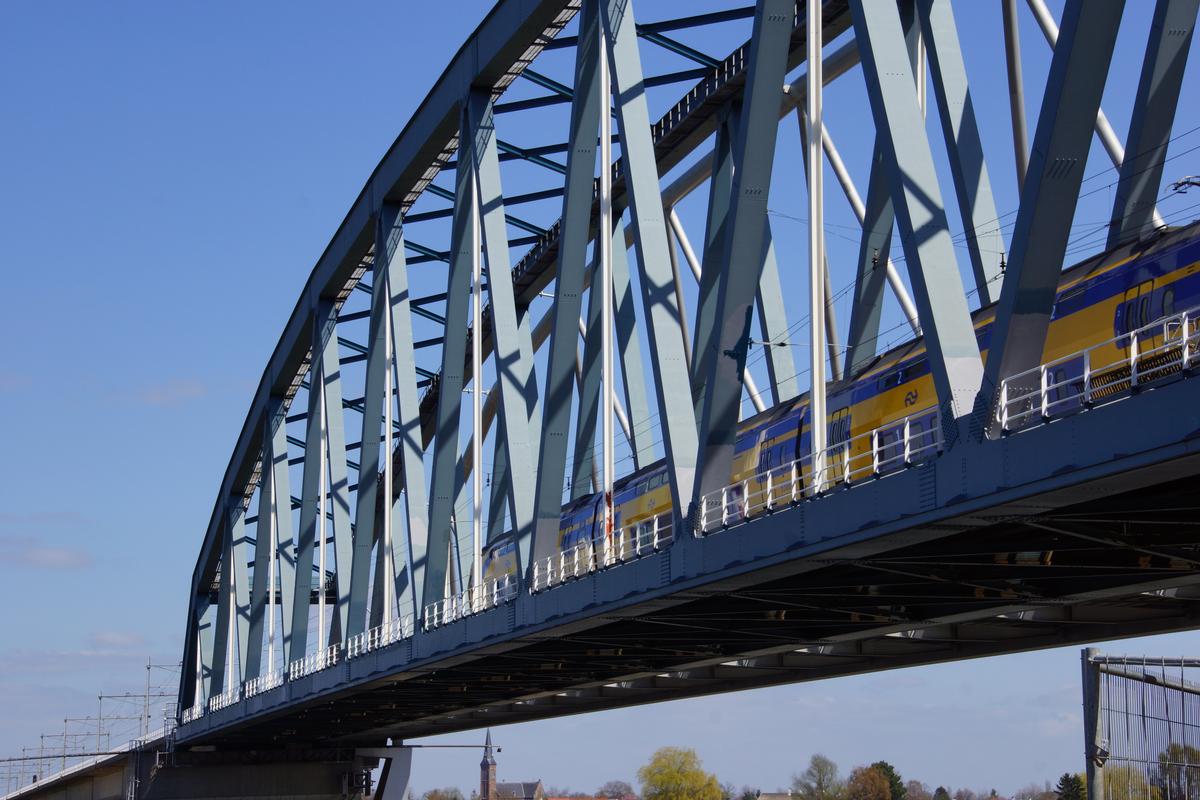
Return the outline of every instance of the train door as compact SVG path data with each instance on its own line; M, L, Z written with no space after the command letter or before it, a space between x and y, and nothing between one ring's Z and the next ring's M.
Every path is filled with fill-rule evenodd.
M828 470L827 479L840 480L847 469L850 453L846 451L844 446L850 438L850 407L845 407L835 411L830 415L827 430L827 444L829 456L826 460L826 466Z
M1154 281L1149 279L1134 287L1130 287L1125 293L1122 307L1123 313L1122 327L1124 332L1131 335L1125 339L1123 345L1127 357L1132 356L1131 347L1134 339L1132 333L1150 324L1154 319L1153 301ZM1138 354L1144 353L1161 343L1161 335L1152 335L1153 331L1138 332L1137 341Z

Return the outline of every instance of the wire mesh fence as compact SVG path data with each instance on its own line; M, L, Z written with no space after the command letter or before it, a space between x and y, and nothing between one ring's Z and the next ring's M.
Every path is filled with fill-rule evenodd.
M1100 789L1105 800L1200 800L1200 659L1178 659L1085 655L1085 703L1088 695L1089 669L1092 674L1095 715L1085 714L1085 718L1096 727L1089 734L1089 786Z

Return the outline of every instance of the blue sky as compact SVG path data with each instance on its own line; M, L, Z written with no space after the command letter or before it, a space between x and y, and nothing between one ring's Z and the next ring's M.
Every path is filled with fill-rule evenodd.
M139 688L147 656L164 663L179 658L188 579L217 485L261 371L307 275L370 172L450 57L491 5L483 0L448 0L442 3L72 3L48 1L5 3L0 15L0 298L0 417L5 421L0 481L0 549L9 600L0 647L0 753L15 753L70 717L94 713L97 693ZM767 690L519 726L500 731L500 774L589 790L608 778L630 779L655 746L694 745L723 781L776 788L819 750L846 767L884 757L921 781L1004 790L1079 768L1078 650L1069 649ZM1000 213L1017 207L997 4L967 3L957 12ZM783 121L771 203L782 268L802 274L806 216L795 122ZM861 73L855 69L827 95L828 125L864 193L871 143ZM1104 108L1123 140L1152 5L1130 2L1105 94ZM1113 173L1097 145L1088 164L1089 192L1078 211L1074 259L1087 255L1111 202ZM843 286L856 246L855 223L830 174L826 179L833 286ZM477 756L467 750L420 753L414 779L419 786L474 783ZM1184 102L1165 180L1198 173L1200 109ZM1021 13L1031 131L1050 54L1029 14ZM1196 654L1198 637L1187 634L1111 646L1132 653ZM1195 194L1163 200L1162 211L1174 222L1197 217ZM699 192L679 207L694 241L700 237L704 198ZM676 14L676 2L641 0L636 11L647 21ZM722 57L739 34L688 41ZM1193 52L1183 91L1195 93L1198 66ZM788 307L806 306L801 292Z

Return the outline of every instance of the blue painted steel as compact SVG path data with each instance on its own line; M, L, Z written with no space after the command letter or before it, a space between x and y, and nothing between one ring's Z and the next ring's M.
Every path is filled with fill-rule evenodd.
M939 112L968 252L980 304L988 305L998 296L1002 275L1000 267L1004 244L983 150L972 97L969 88L950 0L918 0L918 4Z
M458 163L455 180L455 211L452 228L452 256L447 279L446 329L442 355L429 501L429 535L424 567L416 561L414 570L420 613L427 606L442 599L447 576L452 517L460 489L461 475L459 449L461 405L466 378L465 362L468 338L468 304L474 259L473 232L479 208L472 202L472 184L475 180L471 164L469 136L461 136L459 140ZM459 130L469 130L464 113ZM472 336L482 335L482 331L470 331Z
M242 497L234 497L231 502L230 519L230 553L232 560L233 591L235 607L236 652L237 656L236 665L231 673L238 682L246 679L245 668L248 660L249 642L250 612L249 579L246 552L250 543L245 530L245 511Z
M733 170L733 143L739 118L733 108L727 106L721 112L714 143L703 249L701 258L702 266L697 295L690 378L696 420L700 419L703 409L704 388L717 346L717 284L725 251L725 233L729 217Z
M267 418L271 458L264 470L270 469L272 504L271 509L275 516L277 549L276 556L279 583L282 653L285 664L291 659L291 623L296 581L296 561L293 525L287 437L285 420L286 408L283 398L275 396ZM307 585L309 578L306 572L303 582Z
M989 411L994 407L1001 379L1033 368L1040 362L1071 226L1090 147L1094 121L1098 110L1124 5L1123 0L1084 4L1081 0L1068 0L1050 69L1012 239L1011 255L997 308L995 330L980 394ZM993 414L984 429L993 437L1000 434Z
M221 529L222 541L221 559L217 595L215 628L213 632L213 647L211 659L211 669L208 682L208 696L212 697L221 694L225 689L225 682L229 669L230 649L230 636L235 603L232 566L234 555L228 510L226 510L225 519Z
M952 447L959 440L961 423L971 415L983 370L948 227L923 117L919 108L912 69L899 14L895 5L852 0L850 4L872 111L889 175L892 199L939 402L945 443Z
M1157 0L1130 124L1109 230L1108 247L1113 248L1125 240L1144 236L1154 229L1153 219L1166 156L1196 21L1200 0Z
M259 484L259 500L254 549L254 580L250 590L249 645L243 656L244 673L247 679L259 677L261 670L261 658L267 613L274 613L274 608L267 608L269 583L267 577L271 572L270 562L275 556L270 529L273 521L272 508L274 501L271 474L271 463L273 459L269 435L265 435L262 457L262 467Z
M621 384L630 427L630 448L632 452L634 469L640 469L654 459L655 430L650 415L641 340L638 330L638 312L631 286L625 226L615 212L615 221L611 251L616 355L621 369Z
M671 492L675 508L682 508L694 481L695 419L691 404L674 389L688 384L688 366L678 328L679 310L676 306L668 240L637 41L632 0L601 0L600 14L606 41L617 117L621 135L621 162L640 273L639 282L660 420L662 443L672 469ZM775 88L777 110L782 76Z
M497 140L490 92L474 90L468 98L465 124L474 175L474 185L480 208L480 228L485 256L494 363L501 399L498 412L503 420L503 442L509 474L506 482L512 528L522 532L531 531L533 521L534 463L531 451L530 418L536 401L537 389L531 346L522 336L528 337L528 327L519 325L514 296L506 229L505 211L497 153ZM481 389L482 376L473 376L476 388Z
M789 0L762 0L756 9L743 107L735 146L740 153L732 180L723 260L718 278L714 322L719 333L710 340L704 396L700 422L695 479L686 495L693 504L704 494L719 489L729 480L742 390L753 303L763 267L764 238L768 197L777 135L781 87L784 83L795 4ZM674 452L667 457L675 462Z
M551 555L556 545L566 461L574 380L574 365L588 244L592 228L593 179L595 174L600 108L596 0L585 0L579 18L580 38L576 54L574 96L571 108L567 162L554 301L542 407L545 418L538 452L533 534L519 534L517 540L520 569L527 579L533 559Z

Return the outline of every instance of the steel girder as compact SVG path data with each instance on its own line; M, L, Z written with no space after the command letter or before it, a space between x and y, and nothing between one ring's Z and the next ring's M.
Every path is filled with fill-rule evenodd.
M567 157L555 289L543 405L544 415L537 467L533 531L518 535L518 555L520 567L528 577L532 561L550 555L556 546L561 510L561 496L565 474L578 330L588 246L592 228L593 180L596 166L600 105L598 0L586 0L579 21L580 34L576 51L575 77L568 138L572 144Z
M392 387L387 385L389 344L387 340L389 300L386 272L387 260L380 255L374 262L363 402L358 487L355 505L355 522L350 583L351 591L346 632L348 637L360 634L364 629L372 547L390 538L388 532L377 530L379 487L378 475L380 466L381 420L385 404L391 402ZM383 552L378 550L378 563L386 563ZM376 592L381 587L377 579Z
M520 325L514 298L498 158L491 91L475 89L468 96L463 135L467 140L474 181L474 193L478 203L491 313L494 364L501 396L502 439L505 456L511 527L516 531L528 531L532 528L534 499L532 442L539 437L533 426L538 394L528 324ZM474 375L476 389L481 388L482 375Z
M508 429L509 411L523 419L530 433L520 440L531 442L536 435L541 446L544 446L547 436L541 430L537 388L532 389L532 361L537 335L529 332L530 321L527 305L531 291L536 292L540 278L527 275L525 260L509 277L511 278L502 282L489 282L495 284L502 294L511 290L511 299L492 297L491 325L465 335L477 335L485 338L486 346L496 348L491 352L496 358L499 393L507 396L516 393L522 399L511 403L501 402L501 421L495 438L497 481L493 495L492 522L489 530L490 539L502 532L501 490L511 489L507 502L511 516L516 520L520 516L516 495L520 488L512 485L512 476L516 474L518 484L522 477L533 477L533 464L540 466L541 472L537 476L536 486L530 487L529 518L536 522L539 509L552 513L557 527L560 494L555 492L542 509L544 479L558 480L554 473L545 469L546 465L540 457L535 462L531 457L531 469L524 474L509 464L506 446L513 437ZM664 415L664 429L669 421L668 411L678 412L679 402L669 406L662 396L663 388L671 384L663 378L663 373L677 371L672 362L683 361L685 374L687 373L686 343L680 341L675 345L670 340L678 339L682 308L666 289L676 287L659 281L663 276L665 263L659 256L663 254L662 248L658 246L659 231L663 231L662 246L671 247L661 217L657 215L653 202L644 202L658 192L656 162L670 164L674 154L661 155L661 152L655 151L656 140L660 134L657 129L653 131L653 138L647 134L644 141L622 142L624 189L630 194L625 200L630 207L635 244L638 247L638 257L642 271L642 280L638 281L643 291L643 304L647 313L642 316L651 336L651 354L657 388L659 389L659 405ZM351 527L347 518L343 526L334 520L334 548L336 552L336 578L338 583L338 614L334 618L333 641L361 630L364 618L363 609L366 607L367 565L369 564L373 545L382 544L381 534L379 532L380 523L380 502L368 503L365 500L370 492L378 492L374 478L379 464L369 465L366 456L368 450L376 454L378 448L378 414L373 414L372 409L376 400L382 402L382 395L379 389L377 376L373 385L372 377L379 370L376 343L380 339L375 315L376 301L372 298L371 337L367 347L355 346L342 339L342 345L355 349L356 355L341 362L343 364L351 361L367 361L368 390L360 400L346 401L340 397L340 387L337 387L337 397L330 403L323 369L314 369L313 394L320 396L326 404L326 416L336 415L339 422L343 403L364 412L364 437L359 445L351 445L350 447L360 446L364 450L359 481L359 505L357 506L355 525ZM467 97L467 120L460 124L466 140L466 150L460 149L456 165L461 175L464 165L469 169L475 193L479 196L483 210L475 209L471 213L480 214L488 263L489 279L494 264L501 265L505 270L508 271L508 238L504 236L504 224L513 224L520 228L524 223L506 215L504 212L504 200L500 191L498 163L506 159L497 152L502 146L491 130L490 115L494 112L493 99L498 94L491 87L500 87L503 78L497 77L494 69L490 77L495 78L495 83L489 84L487 80L477 80L479 76L472 78L470 85L486 86L461 92L459 99ZM961 67L961 56L957 53L957 44L947 45L947 35L939 32L945 30L945 19L943 19L941 28L935 19L927 19L925 26L930 39L930 59L936 62L940 58L950 64L941 71L951 75L938 74L940 69L935 65L935 83L946 83L939 88L944 96L938 97L949 148L953 151L957 145L968 153L951 152L951 158L970 162L973 154L970 152L972 147L970 120L965 116L955 117L946 107L954 108L957 102L964 102L965 83L961 82L961 70L953 71ZM622 27L627 22L632 27L632 10L617 1L605 2L603 8L593 11L609 29L609 42L612 49L612 67L618 94L618 115L629 115L639 122L644 118L644 125L633 125L633 139L641 138L641 132L649 130L649 119L646 113L641 93L648 83L640 73L640 65L632 58L620 58ZM235 571L227 568L239 559L225 557L226 573L232 587L233 599L226 619L226 652L232 649L240 654L242 667L245 667L245 677L250 677L258 669L248 661L251 651L256 650L252 643L257 638L261 643L263 593L261 580L255 580L254 592L248 599L240 601L237 593L246 591L250 584L244 578L239 581ZM431 389L420 401L416 397L416 384L414 380L411 403L398 398L398 402L407 406L412 427L409 429L413 435L410 438L412 456L419 465L423 446L430 440L440 447L443 432L440 428L436 432L429 430L430 414L421 414L421 405L428 405L430 398L435 398L439 407L447 402L457 408L461 406L461 391L448 400L445 368L446 349L454 349L456 335L449 330L453 325L447 325L447 335L432 341L447 345L443 348L443 372L432 384ZM281 492L274 485L274 464L276 456L271 454L277 450L283 451L283 477L286 479L286 447L287 447L286 435L280 447L273 442L268 449L267 435L259 429L256 432L262 443L262 469L271 475L265 475L261 478L260 489L264 496L260 500L259 520L266 520L266 526L270 526L271 515L278 517L279 509L290 510L287 490ZM903 157L896 154L906 150L906 144L898 141L893 129L885 148L887 152L880 150L879 159L882 168L878 171L885 190L874 193L889 200L885 177L894 184L892 194L901 195L894 187L898 181L897 174L906 173L914 163L921 168L918 157L915 162L910 152ZM690 488L680 486L679 469L688 469L686 453L682 458L679 453L671 454L671 448L679 446L679 441L686 441L688 436L695 436L695 432L684 423L685 418L693 426L696 420L696 409L692 408L689 420L687 414L676 414L674 418L679 423L674 435L667 431L664 434L664 444L674 474L674 493L679 498L681 490L685 495ZM959 195L959 204L964 213L964 222L968 222L968 236L974 241L979 235L979 221L986 216L978 207L967 208L970 204L963 201L965 192L971 189L972 178L969 176L976 171L972 167L982 168L982 162L952 165L955 179L955 188ZM394 227L398 232L401 213L420 189L408 189L401 199L393 185L388 189L381 188L386 181L373 178L366 191L369 195L367 199L368 209L375 209L386 202L385 198L390 198L395 221ZM922 298L922 320L928 324L941 322L940 329L932 331L931 348L941 339L951 341L962 331L955 328L962 323L955 318L955 313L945 313L940 320L936 311L929 312L939 306L938 298ZM404 582L406 570L412 570L406 574L415 577L417 563L423 571L428 565L427 551L418 558L414 544L395 559L397 593ZM948 402L955 413L952 416L961 416L963 403L954 388L971 382L962 378L963 370L955 368L962 365L948 364L944 353L939 358L946 373L951 379L941 381L951 389L949 402L943 394L943 402ZM587 180L587 191L579 193L576 199L574 219L583 218L582 241L584 250L592 234L591 228L590 207L592 203L591 174ZM762 307L762 282L769 279L770 258L764 258L765 266L759 268L765 270L758 281L755 300L759 303L760 323L764 325L762 333L764 340L773 340L776 337L770 332L781 328L778 324L772 325L769 319L771 309ZM523 530L520 524L513 525L518 532L522 543L522 565L528 567L531 549L542 549L553 545L545 539L549 538L534 534L535 526L528 526L528 530ZM464 485L462 479L465 471L459 467L482 469L480 464L467 464L458 459L457 428L455 429L454 466L456 475L446 486L449 496L461 498ZM344 501L344 513L349 514L349 492L355 489L344 477L342 481L331 480L332 514L335 516ZM336 309L341 299L340 289L334 287L335 291L330 291L327 285L320 293L321 302L328 302L334 307L334 314L326 315L321 311L309 314L309 323L318 328L326 318L336 318ZM332 375L339 376L336 343L340 340L334 335L327 338L320 354L314 347L312 359L315 365L319 360L332 363ZM627 349L632 356L641 356L636 341L637 322L632 305L632 293L628 293L629 330L633 334L623 339L623 351ZM439 583L423 584L414 595L413 608L419 612L425 600L438 597ZM639 442L631 436L631 448L637 453L638 466L653 458L653 450L649 444L651 436L648 435ZM208 574L210 577L217 561L221 558L214 558L210 544L206 542L196 573L201 576ZM463 192L447 193L456 199L453 211L458 233L454 243L460 251L463 241L461 223ZM285 620L290 615L286 604L291 602L293 608L290 609L293 620L298 615L298 602L302 587L294 583L293 590L285 593ZM891 116L891 126L898 127L897 119L902 119L905 112L895 106L879 111L878 107L884 104L873 98L873 107L876 115ZM919 0L922 12L929 18L935 18L940 10L945 11L945 5L934 0ZM332 442L326 442L324 446L330 449L329 462L330 468L339 463L343 471L348 463L345 459L345 450L347 449L342 435L340 457L334 457ZM928 262L933 256L945 256L944 248L926 243L915 243L912 246L920 253L924 244L924 255ZM561 237L560 230L552 228L542 241L554 241L559 250L560 268L559 277L562 280L561 259L564 258L562 249L565 239ZM576 342L574 326L578 324L578 316L568 317L565 313L561 322L570 327L571 362L574 362ZM978 282L985 287L991 278L980 273L981 249L978 246L971 252ZM203 605L196 600L196 586L193 587L193 609L189 609L189 624L193 630L201 624L201 617L196 613ZM867 45L875 51L871 56L876 62L890 58L895 54L881 52L891 46L890 43L880 45L879 40ZM245 500L253 489L253 478L230 494L244 508ZM260 578L263 574L259 566L265 558L270 559L272 554L262 556L257 551L262 551L264 538L268 540L267 548L269 551L269 537L260 536L256 547L255 574ZM409 348L409 363L412 363L413 370L397 370L400 376L412 376L416 370L411 358L412 349L416 346L411 337L411 321L408 326L409 333L404 336ZM936 282L937 276L927 266L919 264L917 259L909 258L909 266L912 269L920 269L925 273L924 281ZM434 536L444 537L446 548L434 546L435 553L442 548L447 554L453 552L449 519L443 533L435 533ZM487 72L488 67L497 66L490 60L492 53L489 48L494 47L495 41L482 48L481 60L485 65L483 72ZM777 401L785 394L776 378L781 369L771 369L773 389ZM906 231L905 219L901 219L901 232L906 239L912 239L912 231L919 227L909 218ZM478 386L482 376L463 371L460 374L460 386L473 379ZM723 273L729 271L731 262L728 259L712 271L715 282ZM524 159L527 155L544 155L539 152L545 148L518 148L522 152L511 151ZM764 253L770 256L770 228L763 222ZM586 150L586 144L582 144L575 129L567 147ZM944 228L944 212L941 212L940 198L934 197L931 202L934 207L932 215L935 218L940 213L943 219L940 227ZM586 275L582 275L582 266L575 301L577 308L579 305L579 293L587 283ZM484 175L487 169L497 167L494 172L494 182L489 190L483 186L489 179ZM526 9L534 12L545 12L545 4L526 2ZM437 255L452 260L453 250L440 254L425 247L427 258ZM510 380L506 383L505 380L505 366L516 363L518 366ZM284 405L286 405L292 393L283 392L271 395ZM648 405L643 395L641 420L650 421ZM572 397L570 388L570 370L567 370L566 397L568 410ZM187 636L187 647L202 647L199 637ZM312 560L312 548L315 546L309 541L309 569L300 573L307 582ZM734 231L729 231L730 236L721 244L721 250L716 255L719 263ZM285 652L291 640L291 627L286 625L284 634ZM751 97L756 83L751 69L749 88L746 89L748 98ZM353 269L356 272L371 263L371 258L361 259ZM585 47L599 37L585 33L581 40ZM623 364L627 394L630 391L630 370ZM284 554L283 532L289 530L280 523L280 556ZM519 72L522 67L502 68L503 77ZM577 423L577 436L575 446L578 453L580 445L579 432L587 427ZM864 242L863 254L860 254L860 270L868 259L864 255L869 252ZM579 487L583 473L576 464L575 485ZM185 654L185 672L189 669L189 663L203 663L203 658L188 660ZM250 642L243 640L240 625L247 626ZM556 298L556 313L561 305L560 298L567 298L570 301L568 291ZM363 237L360 235L352 242L353 248L361 248ZM632 430L634 433L645 429L635 418ZM330 358L324 351L332 340L335 346ZM420 544L421 547L428 547L428 531L419 534L425 537ZM591 151L591 161L587 168L594 174L594 148ZM903 197L905 203L916 205L913 194ZM385 503L393 502L402 491L395 489L392 498L386 498ZM378 600L372 609L371 620L377 620ZM867 65L868 72L881 70L878 63ZM347 218L350 230L362 220ZM394 549L402 546L397 536L391 536ZM381 237L375 237L375 254L379 254ZM428 185L425 177L415 181L414 186ZM401 268L403 268L403 239L399 247ZM632 410L635 405L633 397L626 397L627 404ZM421 480L421 489L423 489L423 467L415 473ZM736 222L736 211L730 211L730 225ZM345 493L341 498L333 496L343 485ZM624 117L620 120L623 134L628 124ZM580 388L580 398L586 398L591 393ZM323 437L319 435L308 437L308 444ZM731 163L738 150L735 149L727 155ZM700 447L693 447L692 452L703 455L704 451ZM912 216L913 208L901 209L901 217L905 212ZM750 62L755 63L754 51L758 42L752 47ZM620 246L613 247L620 256L626 251ZM381 286L378 270L374 282L377 288ZM350 543L350 555L343 555L347 542ZM500 3L504 7L503 14L513 7L510 4ZM956 39L951 21L949 39ZM928 288L918 289L919 300L921 294L928 294ZM307 591L305 591L305 617L308 613ZM553 398L550 386L547 386L547 400ZM571 217L564 215L564 227L571 222ZM451 290L438 297L455 297ZM565 449L570 443L563 441L563 459L565 464ZM449 570L449 562L442 569L443 578ZM634 37L626 32L624 41L630 42ZM429 177L436 173L436 166L425 174ZM642 199L641 209L643 213L639 214L637 197ZM374 444L367 428L370 426L374 431ZM409 470L406 465L402 471L407 481ZM566 209L568 191L564 191L564 210ZM402 457L399 448L394 456L394 461ZM563 439L569 426L569 414L566 426L563 428ZM639 368L631 374L641 377L642 371ZM643 241L643 233L647 232L651 241ZM691 360L693 368L699 356L693 355ZM489 214L493 215L491 227L486 220ZM410 536L414 535L412 520L409 525ZM263 418L268 420L274 412L268 411ZM243 512L238 519L242 524L246 521ZM405 506L413 506L411 494ZM423 514L425 505L423 502L417 506ZM430 514L437 499L430 501ZM387 398L390 403L391 387L387 389ZM978 175L975 176L975 189L978 191ZM462 580L463 569L460 567L458 580ZM245 464L238 465L240 470L245 473ZM621 326L621 316L618 313L617 324ZM470 343L470 338L464 338L462 344ZM284 338L290 335L291 322ZM362 319L363 312L357 312L357 318ZM565 170L570 173L570 159ZM447 323L445 318L438 317L438 321ZM295 379L289 389L294 392ZM697 340L700 339L699 325L697 328ZM235 645L231 636L238 635ZM528 380L522 381L522 375L528 375ZM310 448L306 442L306 458ZM302 521L301 540L305 526ZM711 319L711 309L705 312ZM939 385L939 394L942 394L943 386ZM348 589L343 586L343 581L348 582ZM379 581L377 576L376 587L378 593ZM870 28L870 21L862 24ZM696 377L694 369L689 377ZM181 690L181 698L188 690ZM914 275L914 286L919 282ZM464 330L465 326L458 326L458 330ZM414 583L404 584L416 588ZM435 457L435 474L438 459ZM268 496L275 498L268 503ZM453 280L453 264L450 279ZM314 415L309 413L310 423ZM280 558L281 570L284 559ZM621 293L617 292L619 304ZM514 336L517 344L512 346ZM683 358L679 358L680 353L685 353ZM740 398L740 383L737 396ZM700 484L693 481L692 487ZM986 171L982 179L986 182ZM708 332L711 340L713 331ZM486 131L481 138L480 131ZM935 377L938 369L935 363ZM433 373L424 372L427 377ZM421 431L424 423L426 431ZM632 53L636 56L636 47ZM395 294L389 289L389 295ZM355 316L347 315L344 319ZM564 331L563 338L568 338ZM237 628L236 635L232 629ZM457 360L461 364L464 359ZM305 507L302 501L300 507ZM719 316L715 318L725 320Z
M1128 240L1142 237L1154 231L1156 202L1196 20L1200 0L1159 0L1156 6L1129 129L1109 230L1107 246L1111 249Z
M474 258L479 256L474 251L473 228L477 225L478 207L473 200L474 171L471 165L469 137L459 138L459 150L455 181L455 206L452 231L452 254L448 272L445 338L443 344L429 499L429 537L423 567L417 563L414 572L419 611L442 598L447 575L452 519L462 479L459 463L460 416L462 396L466 381L465 363L469 335L479 336L481 331L468 331L468 306ZM469 130L464 116L460 130ZM480 383L480 376L474 376L476 390Z
M934 87L967 247L980 305L990 305L998 293L1002 276L1000 266L1004 244L969 87L950 0L917 0Z
M396 598L401 605L407 595L414 613L420 600L420 586L416 577L418 565L423 569L429 539L426 482L414 354L411 301L404 250L400 208L394 204L384 203L378 216L376 258L386 264L384 283L389 300L398 428L395 453L401 481L393 481L393 497L386 499L395 507L399 493L403 490L407 538L392 536L392 549ZM406 583L410 591L403 592Z
M1011 256L997 307L984 380L981 386L981 401L990 411L998 398L1000 380L1036 367L1040 362L1091 141L1092 133L1124 5L1123 0L1086 4L1078 0L1069 0L1064 10L1062 27L1052 60L1010 248ZM1000 433L991 413L984 428L992 438Z
M235 602L232 576L230 567L234 559L231 536L227 524L222 526L222 547L221 564L217 589L217 596L215 625L212 635L208 697L219 695L225 690L225 682L229 672L231 659L230 640L231 619Z
M254 561L254 581L250 592L249 647L243 656L246 678L257 678L261 673L261 657L267 613L275 614L273 601L268 605L268 590L274 591L273 585L265 578L273 572L271 565L277 554L273 547L275 527L275 476L273 447L274 438L269 426L264 436L263 455L263 475L259 487L259 506L255 536ZM277 408L275 429L285 427ZM286 442L284 453L286 459Z
M795 5L789 0L763 0L756 8L749 67L736 147L741 151L732 179L722 269L717 279L714 327L720 328L706 354L707 374L696 461L696 477L689 494L690 505L706 493L720 488L730 475L754 299L763 267L767 204L777 131L780 91L786 72L789 37L793 27Z
M970 416L982 374L981 359L951 240L898 10L891 4L852 0L851 5L871 107L888 171L893 204L920 319L941 415L945 440L950 447L958 440L960 423Z
M605 35L616 113L621 135L621 162L638 263L643 313L666 459L674 508L681 509L693 483L696 428L692 405L672 387L688 385L688 367L678 326L679 310L675 303L666 224L661 197L632 6L630 0L600 0L600 15Z
M851 312L844 373L852 378L877 355L880 320L883 306L884 285L895 220L895 215L881 135L877 133L873 149L866 202L863 207L862 226ZM902 22L908 52L915 79L917 68L919 31L912 2L902 5Z
M463 48L455 55L364 187L313 270L266 366L222 481L191 581L185 629L195 633L200 600L216 574L221 556L226 497L236 494L243 496L257 484L261 431L272 394L290 399L295 395L308 362L313 323L313 310L321 298L330 298L338 305L347 297L370 262L369 252L374 239L373 219L381 203L395 203L407 209L438 172L430 169L430 160L444 161L447 144L452 143L459 126L458 112L461 100L471 85L492 85L501 90L515 79L523 67L577 12L563 0L500 0L474 33L475 46ZM190 707L194 699L196 636L185 636L184 672L180 686L181 707ZM432 423L432 414L422 418L425 425Z
M597 488L594 484L596 477L595 443L597 423L602 405L600 396L602 379L601 348L601 321L602 301L600 260L597 256L590 267L592 278L587 307L583 353L578 383L578 397L575 422L575 444L569 490L572 501L593 493ZM619 236L613 235L613 252L624 247L623 231L618 224ZM612 391L613 387L607 385L603 390Z

